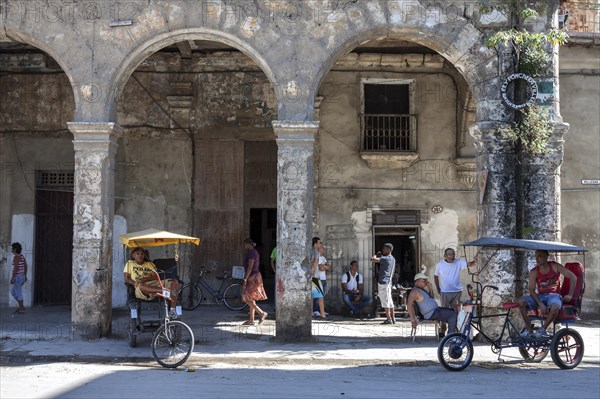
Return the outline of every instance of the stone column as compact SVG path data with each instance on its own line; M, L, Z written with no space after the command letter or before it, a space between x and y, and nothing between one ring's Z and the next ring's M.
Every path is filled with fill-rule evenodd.
M564 153L564 134L568 131L569 124L557 123L554 127L554 132L551 137L549 145L551 152L534 158L523 156L523 185L522 189L523 197L523 218L524 238L541 240L560 241L560 208L561 190L560 176Z
M472 132L478 145L477 164L478 210L478 237L492 236L515 238L516 205L516 188L514 167L516 160L513 148L496 134L499 124L495 122L479 122ZM486 266L479 279L482 283L498 286L499 290L493 296L491 290L486 292L483 300L484 306L497 306L502 300L514 299L515 263L511 251L499 251ZM479 268L483 267L490 257L490 253L481 253L479 257Z
M310 279L310 268L307 257L310 247L312 235L314 146L316 133L318 129L318 122L273 121L278 149L278 197L277 201L278 237L277 241L278 253L277 263L278 267L276 278L277 300L276 309L277 315L276 338L282 341L291 342L309 339L312 334L312 325Z
M67 124L74 136L75 170L74 205L73 269L72 274L72 333L75 338L94 339L105 336L111 332L112 292L112 227L114 211L114 177L117 140L122 136L122 129L116 123L71 122Z

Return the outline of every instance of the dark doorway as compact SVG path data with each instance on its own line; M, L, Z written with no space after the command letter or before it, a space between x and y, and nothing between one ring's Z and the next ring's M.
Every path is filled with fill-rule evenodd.
M419 254L419 232L417 227L384 227L386 228L375 229L374 246L375 244L375 252L380 251L385 243L391 243L394 248L392 254L396 261L396 266L393 278L393 284L392 295L395 307L395 312L401 317L406 315L406 309L405 304L407 291L402 290L399 286L406 287L412 287L415 274L417 274ZM374 274L373 283L373 289L377 292L377 280Z
M35 198L36 215L35 222L35 270L34 303L42 305L62 305L71 303L72 261L73 233L73 199L72 172L43 172L37 175L44 177L37 186ZM57 180L53 178L63 173Z
M260 268L269 301L271 301L274 287L275 276L270 265L270 255L276 243L277 210L274 208L255 208L250 210L250 237L257 243L256 248L260 256Z

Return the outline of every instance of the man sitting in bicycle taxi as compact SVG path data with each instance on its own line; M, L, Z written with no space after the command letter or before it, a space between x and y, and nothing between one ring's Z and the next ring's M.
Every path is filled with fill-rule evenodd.
M158 268L148 259L144 250L142 247L136 247L131 252L131 256L133 260L129 260L126 264L124 270L124 279L126 284L132 285L135 289L135 294L136 298L149 301L154 299L158 293L162 293L162 289L156 273ZM163 281L164 287L170 291L169 306L171 315L176 315L174 307L176 306L178 293L180 287L177 279L167 279Z
M518 301L520 312L527 328L522 334L524 337L547 338L553 335L547 331L548 327L556 320L564 301L566 303L570 302L576 285L577 279L576 275L555 261L548 261L549 252L544 250L535 250L536 266L530 271L528 290L530 295L521 297ZM542 317L546 317L544 324L534 334L528 311L538 309ZM570 287L570 292L561 299L560 293L560 274L569 279Z

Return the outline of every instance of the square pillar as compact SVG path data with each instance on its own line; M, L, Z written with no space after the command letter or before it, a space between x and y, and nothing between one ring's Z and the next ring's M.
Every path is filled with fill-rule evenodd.
M112 318L112 227L114 212L114 182L115 160L118 139L122 136L122 130L119 125L109 122L69 122L68 126L73 135L75 167L74 183L74 214L72 286L72 334L75 339L95 339L110 334Z
M276 331L276 338L281 341L290 342L306 340L312 336L311 287L310 265L307 258L311 244L312 235L314 152L315 136L319 126L317 122L274 121L273 126L278 147L277 178L278 187L277 206L277 246L278 250L276 282L277 296L276 310L277 314Z

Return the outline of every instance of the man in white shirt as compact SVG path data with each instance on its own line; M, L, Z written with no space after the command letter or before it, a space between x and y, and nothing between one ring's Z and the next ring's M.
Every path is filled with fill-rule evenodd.
M350 264L350 270L343 274L341 282L344 303L350 308L350 315L359 315L362 309L372 304L372 299L368 296L364 295L364 285L363 276L358 273L358 262L354 259Z
M444 258L437 265L434 274L434 280L441 299L441 306L454 309L460 304L461 296L463 290L460 278L460 271L477 263L477 256L473 261L468 263L464 258L455 259L455 251L451 248L447 248L444 253ZM445 335L446 326L443 322L440 328L440 336Z

